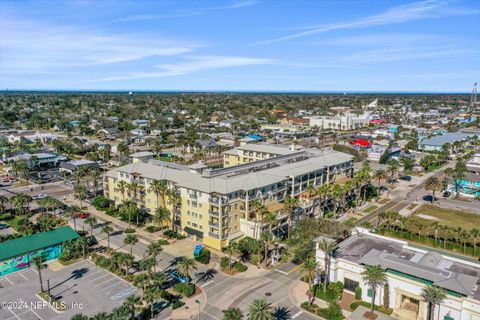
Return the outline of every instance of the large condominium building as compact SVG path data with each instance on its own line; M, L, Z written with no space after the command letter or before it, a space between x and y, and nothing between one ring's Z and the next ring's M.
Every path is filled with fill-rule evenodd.
M429 284L443 288L447 293L446 298L436 306L433 319L446 320L480 320L480 264L476 261L460 256L439 253L428 248L409 244L408 242L373 234L362 228L356 228L351 237L340 243L334 251L330 259L330 281L340 281L344 283L345 290L353 295L356 287L361 287L361 299L371 303L372 290L363 279L362 273L366 266L380 266L386 271L387 285L377 288L376 305L383 305L388 302L388 307L393 309L392 316L397 319L406 320L428 319L428 302L422 293L423 289ZM316 258L322 269L324 267L324 254L319 243L323 241L320 237L317 241ZM383 298L388 293L388 299Z
M368 126L369 122L369 113L364 113L363 115L357 116L352 114L349 108L340 107L338 108L332 108L332 110L336 112L336 115L330 116L310 117L310 121L309 125L312 127L316 127L323 130L353 130L361 128Z
M258 200L269 208L275 207L278 211L287 195L295 197L306 191L309 184L316 186L335 181L339 176L353 176L353 157L341 152L312 150L308 149L294 152L286 151L284 155L279 155L273 158L266 157L256 161L219 169L204 169L151 160L147 163L138 162L117 168L108 172L105 177L104 184L105 195L119 204L126 199L137 201L138 205L152 213L163 203L162 198L150 190L153 180L165 180L170 191L180 196L181 201L174 206L167 195L167 207L173 214L173 221L179 231L194 236L205 245L219 250L230 241L245 236L258 237L266 226L256 222L256 214L252 207L252 201ZM286 221L285 214L277 214L278 228L284 228ZM120 181L124 181L130 185L135 181L135 188L120 189Z
M284 146L265 144L248 144L223 152L224 160L224 167L237 166L235 165L250 163L257 161L262 160L273 158L281 156L298 154L302 152L298 150L293 146L289 148Z

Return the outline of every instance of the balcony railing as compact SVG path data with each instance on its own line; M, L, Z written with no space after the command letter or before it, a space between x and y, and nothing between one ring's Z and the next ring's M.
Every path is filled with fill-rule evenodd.
M220 235L215 233L209 232L209 236L213 238L218 239L220 238Z
M216 228L219 228L219 223L217 222L209 221L209 225Z
M217 211L209 210L209 214L216 217L219 217L219 212Z

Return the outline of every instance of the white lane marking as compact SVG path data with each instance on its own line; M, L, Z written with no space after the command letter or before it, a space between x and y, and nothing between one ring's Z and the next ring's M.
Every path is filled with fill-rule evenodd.
M14 316L16 318L20 320L22 319L20 318L9 308L8 309Z
M28 269L34 272L34 273L38 274L38 271L32 268L30 268Z
M6 276L2 277L1 279L5 279L6 280L13 286L15 284Z
M19 271L18 270L18 274L26 280L28 280L28 278L27 278Z
M97 284L94 286L96 287L100 286L113 280L114 281L119 280L115 278L111 278L109 279L108 279Z
M293 314L292 319L294 319L301 315L303 312L304 311L301 311L297 312L294 316Z
M131 294L132 293L137 290L135 287L130 287L110 297L113 300L117 300Z
M122 282L118 280L118 282L114 283L114 284L102 289L101 290L101 291L105 291L114 287L120 284L122 284Z
M27 303L27 308L33 313L41 320L43 320L43 318L38 315L35 311L32 311L34 310L30 308L30 305L29 307ZM21 300L20 300L20 301L24 302Z
M91 283L95 282L97 280L102 278L106 276L110 276L108 275L110 274L106 273L96 278L90 280L87 282Z
M210 284L214 282L215 281L211 280L201 285L200 287L205 287Z
M288 273L284 271L278 269L274 269L274 271L278 272L285 275L288 275Z

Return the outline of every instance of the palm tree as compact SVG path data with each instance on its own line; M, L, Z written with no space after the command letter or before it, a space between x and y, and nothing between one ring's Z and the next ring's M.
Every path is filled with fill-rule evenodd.
M161 197L162 201L162 207L166 209L166 200L165 198L168 191L168 185L166 180L158 180L154 179L150 184L150 186L149 191L154 193L156 197L157 205L158 208L159 206L159 197Z
M131 200L126 200L128 201L124 201L120 209L120 211L123 215L124 214L128 215L128 229L131 229L131 215L135 213L136 214L138 209L135 202Z
M476 248L478 239L480 236L480 230L475 228L473 228L472 230L471 228L470 234L473 239L473 254L475 257L476 253Z
M394 177L397 172L399 168L399 164L397 160L396 160L393 159L388 162L388 171L390 172L391 186L393 186L394 181Z
M303 263L302 268L302 276L304 279L308 281L309 287L309 291L311 295L312 299L309 303L313 302L313 298L314 296L312 288L312 284L316 276L318 265L317 261L313 258L309 258Z
M86 199L87 195L87 191L85 187L79 184L75 185L75 186L73 190L74 196L74 197L79 200L80 204L80 207L83 208L83 204L82 201Z
M7 204L9 200L6 196L2 195L0 195L0 214L4 215L3 214L5 213L6 205Z
M293 225L293 221L295 210L298 207L299 203L299 199L294 197L287 196L287 197L284 203L284 208L288 215L288 233L287 237L289 238L291 233L291 230Z
M74 226L74 230L77 231L76 224L76 219L79 218L80 212L81 212L81 208L79 206L75 205L71 205L66 209L66 213L65 214L66 218L71 218L73 221Z
M228 309L224 310L223 311L224 317L223 315L223 320L241 320L243 319L243 315L240 309L236 307L229 307Z
M250 205L251 211L252 209L255 213L255 218L254 233L253 237L257 239L257 235L258 223L261 219L260 220L260 216L262 216L267 209L266 208L258 199L254 199Z
M133 255L133 248L138 241L139 241L137 236L133 234L129 234L123 239L123 243L126 245L130 245L130 255Z
M446 298L446 294L445 290L437 286L433 285L427 285L422 291L423 296L429 304L429 320L434 320L435 309L436 305L438 305Z
M102 228L102 232L106 234L107 236L108 249L109 251L111 250L110 243L110 234L114 231L113 227L109 226L111 225L107 225Z
M159 227L163 226L171 221L171 215L169 210L165 208L161 207L157 207L159 208L156 208L154 214L153 219L158 226Z
M153 311L154 305L154 303L160 299L162 295L161 294L162 291L154 287L148 287L146 291L144 297L146 303L150 304L150 319L154 319Z
M328 283L329 281L330 261L331 255L335 249L336 247L336 243L323 238L319 244L319 248L322 252L323 250L324 258L324 292L326 292Z
M159 242L152 242L154 243L150 243L147 248L146 253L154 258L155 260L156 261L158 254L162 251L162 247ZM155 262L154 268L154 272L156 272L156 264Z
M171 190L167 192L168 202L172 205L171 216L171 224L172 230L174 230L175 224L174 225L175 219L175 213L178 208L177 208L181 203L181 198L180 193L176 190Z
M138 201L137 200L137 195L140 188L140 184L138 182L134 181L132 181L128 186L128 188L132 193L133 196L132 197L134 202Z
M121 180L117 183L117 187L120 192L122 196L122 200L125 201L125 193L128 188L128 183L126 181L122 180Z
M269 244L272 239L272 235L268 232L263 232L260 237L264 244L264 266L267 267L268 261Z
M367 265L362 273L363 281L367 283L372 291L371 312L373 315L375 308L375 301L377 292L377 288L384 285L388 281L385 270L378 266L369 266Z
M233 269L232 268L232 254L236 252L237 248L237 244L234 242L230 242L230 243L222 249L228 254L229 262L229 270Z
M247 316L248 320L275 320L274 311L272 304L265 299L256 299L252 301L252 302L249 306L248 310L249 312Z
M98 183L98 179L99 179L101 175L99 170L97 169L91 169L93 170L89 170L89 175L92 180L92 184L95 197L97 195Z
M178 272L183 275L187 277L189 277L190 272L197 269L196 262L193 258L186 257L182 257L182 259L178 262L177 267Z
M130 315L129 319L134 319L135 317L135 309L136 307L140 302L141 301L139 297L134 295L130 295L132 296L128 296L123 303L123 307L124 306L130 311Z
M425 189L428 190L432 191L432 203L434 202L435 198L435 193L441 189L441 184L437 177L433 176L428 178L425 185Z
M31 259L31 263L32 261L34 265L37 270L39 277L40 288L42 293L44 292L43 284L42 275L41 271L47 267L46 263L45 265L46 260L45 256L41 255L37 255Z
M85 221L90 227L90 235L93 240L93 227L96 223L97 225L97 219L93 216L89 216Z

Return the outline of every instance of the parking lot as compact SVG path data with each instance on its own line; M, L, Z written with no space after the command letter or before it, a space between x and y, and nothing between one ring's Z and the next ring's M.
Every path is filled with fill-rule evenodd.
M7 320L29 320L38 319L42 320L59 319L69 319L74 315L80 313L91 316L101 312L109 312L121 304L129 296L136 293L137 289L115 275L95 266L87 261L82 261L54 272L49 268L42 271L45 289L47 289L47 282L50 281L51 294L56 298L64 302L69 309L63 313L56 313L47 306L43 306L39 298L34 294L40 291L37 270L29 268L4 276L0 278L0 294L2 306L0 310L0 319Z

